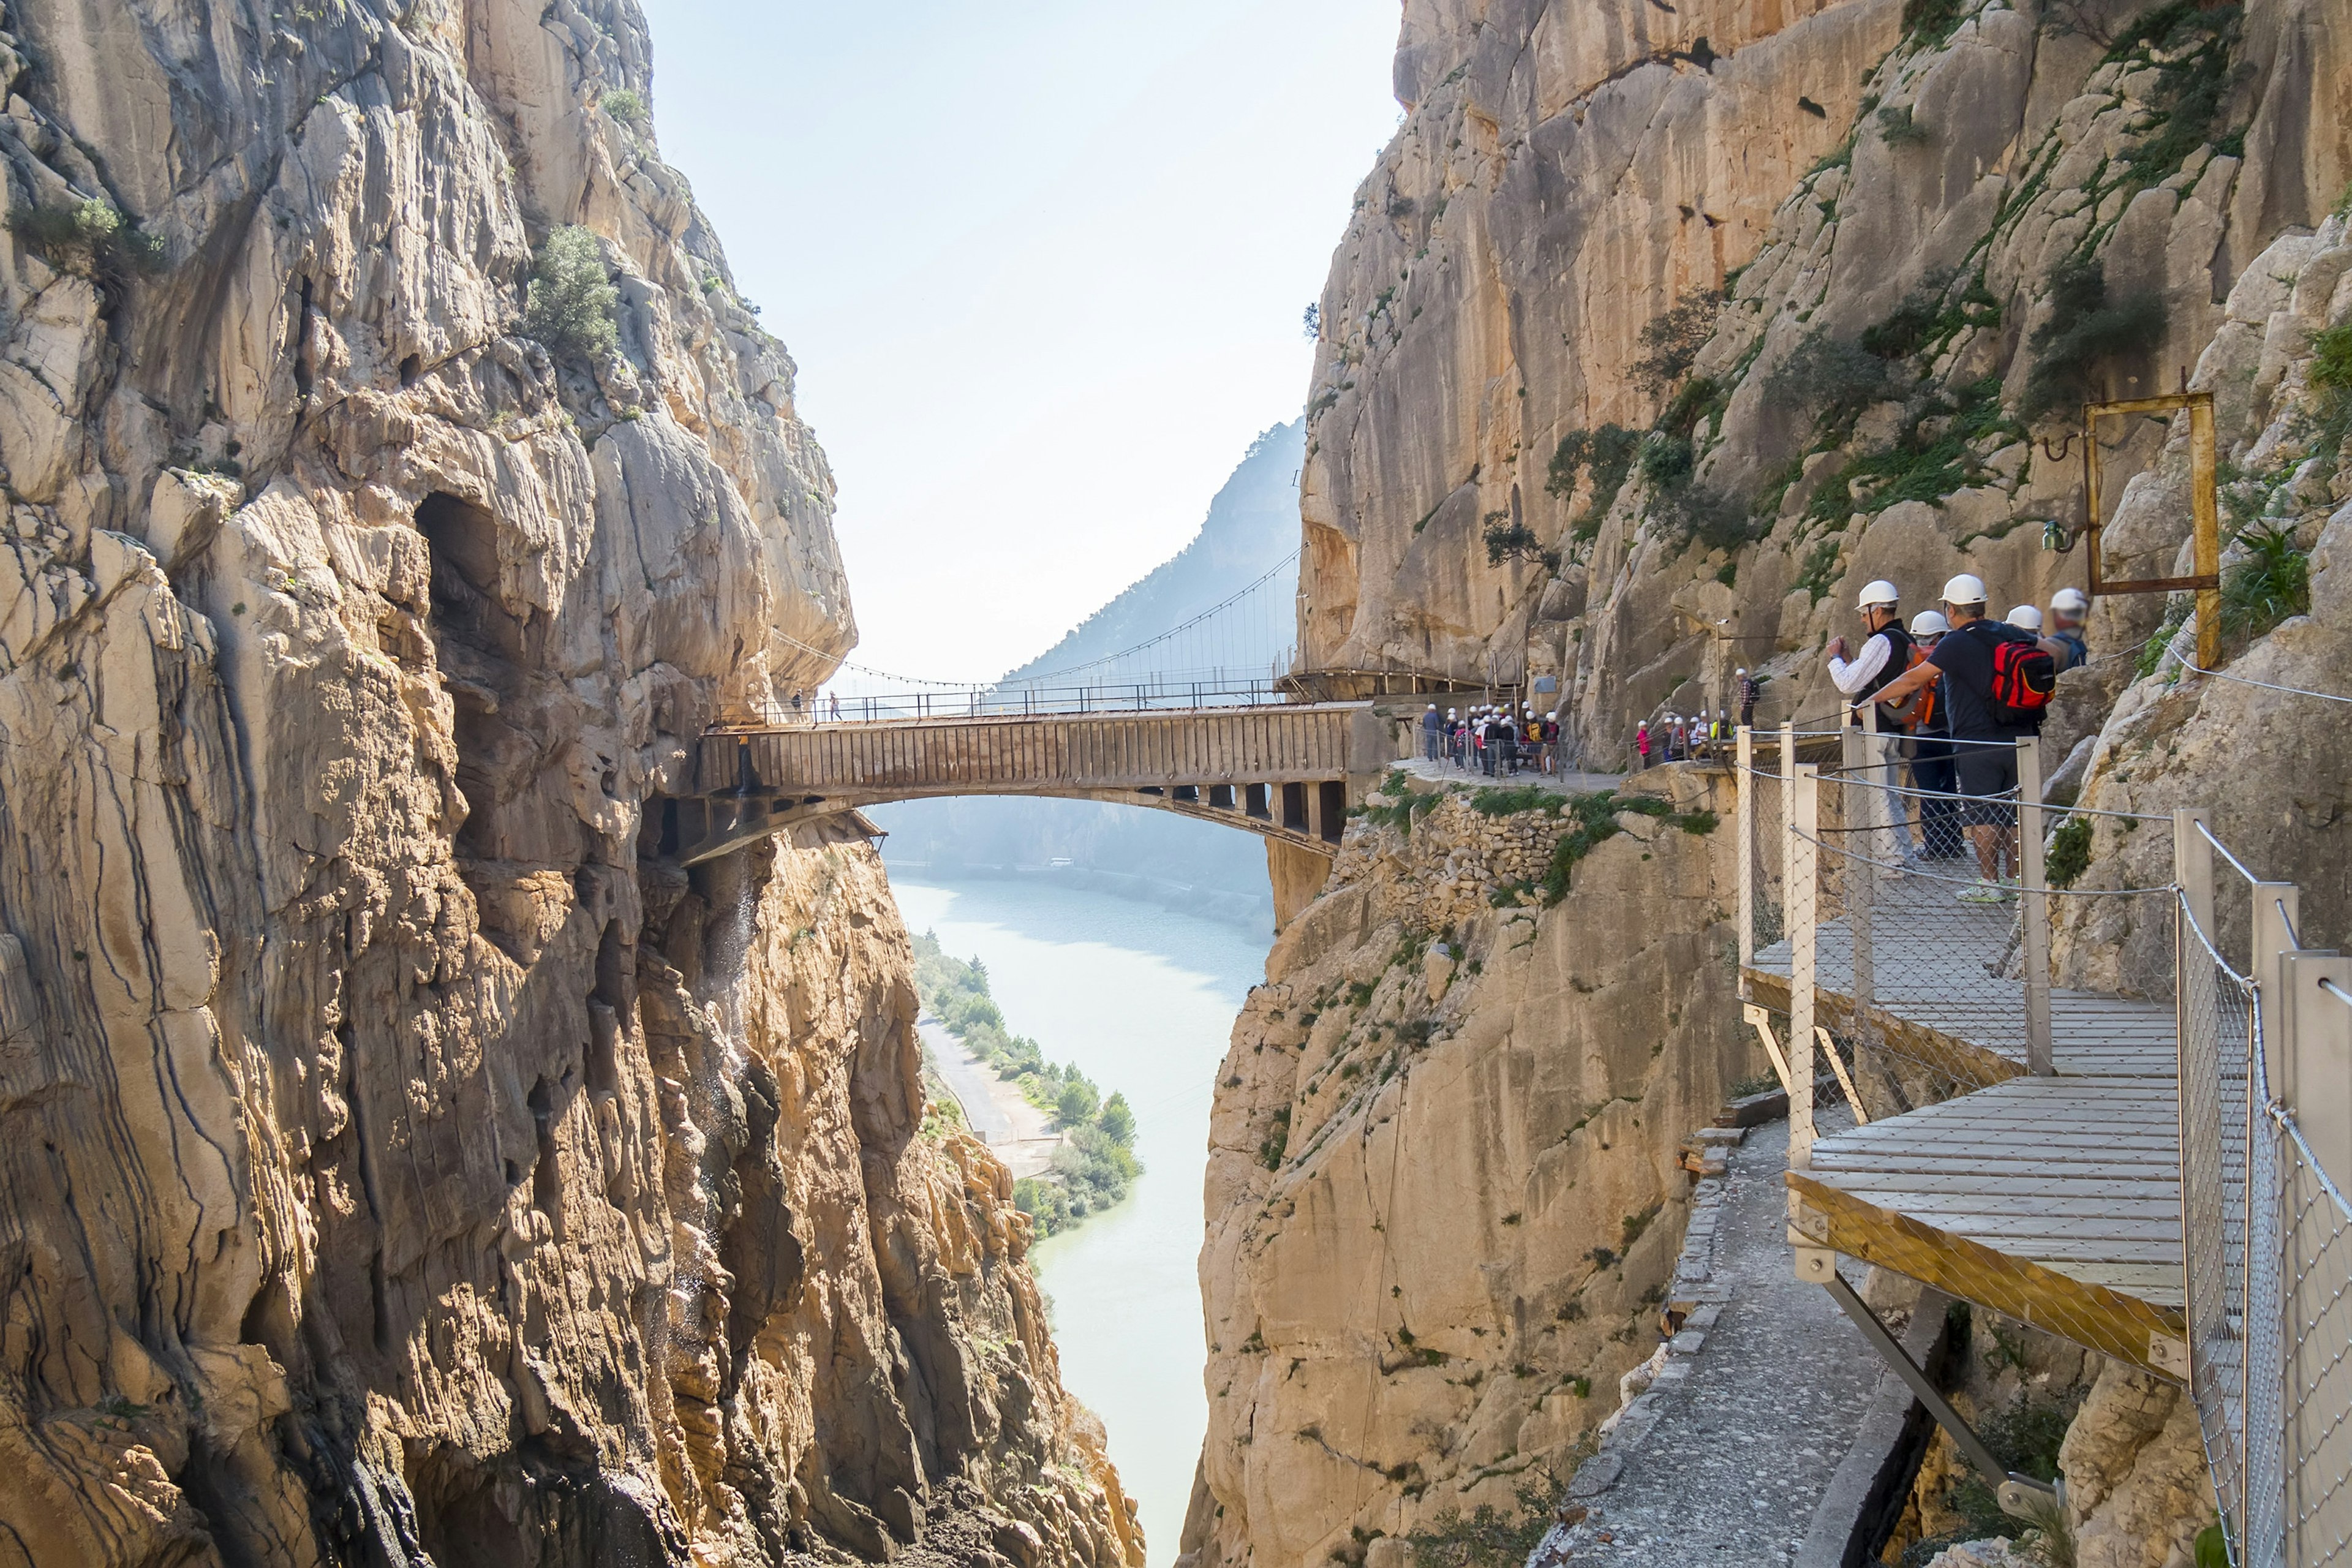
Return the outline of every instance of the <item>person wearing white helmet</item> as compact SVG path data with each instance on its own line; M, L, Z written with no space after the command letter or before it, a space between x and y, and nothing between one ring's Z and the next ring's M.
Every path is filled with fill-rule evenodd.
M2042 612L2034 605L2025 604L2014 607L2004 619L2006 624L2017 628L2035 634L2038 639L2043 625Z
M1856 604L1868 632L1860 648L1849 659L1847 640L1841 635L1828 644L1828 670L1839 692L1851 700L1874 695L1907 668L1910 638L1902 625L1897 590L1890 581L1875 580L1864 586Z
M1942 698L1942 682L1936 679L1916 693L1905 713L1911 731L1914 752L1911 766L1914 784L1921 795L1919 802L1920 858L1925 860L1949 860L1958 858L1967 847L1960 823L1948 711ZM1937 610L1921 610L1908 626L1916 647L1924 660L1950 628L1948 619Z
M2011 884L2003 882L2004 861L2012 875L2018 866L2014 796L2018 784L2016 739L2039 732L2047 693L2055 682L2055 663L2031 633L1985 618L1988 595L1981 579L1961 573L1944 584L1943 610L1951 626L1928 658L1880 692L1880 701L1906 700L1940 679L1940 706L1947 708L1956 755L1954 761L1964 823L1979 860L1979 879L1958 895L1963 901L1992 903L2004 900ZM2004 645L2022 645L2022 651L2001 651Z
M1738 722L1741 727L1752 727L1754 710L1759 693L1759 684L1745 668L1736 670L1737 697L1739 715Z
M2043 649L2053 656L2061 671L2084 667L2089 660L2087 643L2083 629L2090 604L2081 590L2071 586L2059 589L2050 599L2048 626L2042 639Z
M1898 591L1891 582L1880 578L1864 584L1856 602L1867 631L1864 642L1850 660L1845 637L1835 637L1828 647L1828 668L1833 684L1857 710L1851 721L1860 724L1859 709L1912 666L1912 644L1901 619ZM1906 802L1894 789L1892 777L1885 777L1888 787L1885 808L1892 843L1878 845L1879 854L1889 850L1907 860L1914 855ZM1896 714L1882 707L1877 728L1889 731L1899 727Z
M1433 763L1439 759L1441 731L1443 721L1436 705L1433 703L1428 705L1421 720L1424 760Z

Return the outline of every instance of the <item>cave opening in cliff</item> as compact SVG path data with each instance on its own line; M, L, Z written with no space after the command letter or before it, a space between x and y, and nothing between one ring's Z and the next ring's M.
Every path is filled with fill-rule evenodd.
M428 546L431 564L431 626L438 661L454 705L457 784L470 808L457 837L461 852L478 858L501 858L497 805L514 789L514 761L532 750L499 712L517 689L525 652L525 621L509 610L499 595L499 519L490 510L445 491L429 493L415 510L415 523Z

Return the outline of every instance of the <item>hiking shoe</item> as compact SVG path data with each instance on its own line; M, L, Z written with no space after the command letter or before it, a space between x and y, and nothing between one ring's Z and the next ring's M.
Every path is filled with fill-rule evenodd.
M1956 895L1957 900L1977 904L1998 904L2005 900L2006 893L1998 883L1980 878L1971 885L1959 890Z

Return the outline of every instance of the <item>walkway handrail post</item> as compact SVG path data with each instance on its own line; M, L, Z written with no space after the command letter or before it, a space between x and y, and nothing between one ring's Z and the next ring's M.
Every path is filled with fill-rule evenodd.
M2050 925L2044 853L2042 755L2039 736L2024 736L2017 740L2018 805L2023 984L2028 1072L2041 1077L2054 1074L2050 1007Z
M2246 1341L2244 1423L2245 1522L2248 1543L2261 1551L2284 1534L2280 1514L2286 1483L2284 1370L2292 1355L2282 1228L2279 1141L2271 1133L2269 1107L2281 1081L2273 1065L2298 1051L2286 997L2287 955L2298 950L2299 891L2293 882L2259 881L2252 883L2252 963L2255 1026L2245 1094L2247 1148L2245 1224Z
M1816 839L1819 828L1819 771L1811 763L1792 766L1789 794L1794 798L1792 830L1788 837L1789 868L1784 897L1791 960L1788 1044L1790 1106L1789 1168L1809 1170L1811 1151L1815 1141L1813 1096L1817 963Z
M1754 733L1751 726L1741 724L1737 732L1738 794L1736 825L1736 852L1738 856L1737 913L1738 995L1743 1004L1752 1000L1749 973L1755 960L1755 911L1756 796Z
M2341 1418L2346 1378L2339 1341L2316 1332L2294 1331L2343 1310L2334 1296L2340 1275L2328 1269L2324 1255L2331 1240L2340 1240L2334 1224L2290 1225L2277 1266L2280 1271L2279 1384L2285 1405L2280 1424L2291 1447L2280 1455L2282 1529L2287 1564L2326 1563L2340 1542L2352 1536L2352 1490L2338 1480L2352 1465L2352 1431ZM2352 1098L2344 1088L2352 1076L2352 959L2336 952L2304 950L2281 954L2280 1037L2274 1043L2280 1100L2292 1116L2314 1163L2334 1177L2352 1171ZM2316 1208L2330 1200L2312 1197L2310 1177L2293 1184Z
M1874 703L1865 703L1857 721L1841 721L1842 789L1849 850L1836 868L1852 942L1851 987L1855 1019L1865 1016L1874 996L1872 907L1878 868L1873 864L1883 837L1879 819L1885 803L1875 780Z

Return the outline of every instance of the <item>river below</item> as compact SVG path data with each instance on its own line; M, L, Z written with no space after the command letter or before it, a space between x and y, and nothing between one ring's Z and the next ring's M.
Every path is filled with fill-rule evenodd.
M1267 937L1142 903L1025 881L911 882L894 877L892 885L909 931L934 930L950 955L982 961L1009 1031L1037 1038L1049 1060L1076 1062L1108 1094L1124 1091L1137 1116L1136 1151L1146 1169L1127 1201L1036 1247L1032 1261L1049 1298L1066 1384L1105 1420L1111 1455L1138 1508L1154 1568L1173 1563L1205 1423L1204 1345L1196 1267L1202 1228L1202 1179L1215 1073L1247 989L1262 979Z

